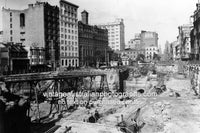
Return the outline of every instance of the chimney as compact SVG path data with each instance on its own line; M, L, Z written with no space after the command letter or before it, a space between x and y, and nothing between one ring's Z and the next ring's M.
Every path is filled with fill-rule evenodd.
M88 15L89 15L87 11L85 10L81 12L82 22L83 23L88 25Z
M33 4L28 4L29 9L31 7L33 7Z

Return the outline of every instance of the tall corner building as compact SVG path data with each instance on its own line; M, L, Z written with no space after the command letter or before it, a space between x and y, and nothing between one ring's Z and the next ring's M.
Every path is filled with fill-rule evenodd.
M77 14L78 6L76 5L71 3L64 0L60 0L59 2L60 10L60 61L61 67L78 67L79 65L79 55L78 38L78 12Z
M125 31L124 33L125 28L124 24L123 19L116 19L115 22L107 23L108 24L103 24L97 25L101 28L109 30L108 31L109 42L109 46L112 50L116 51L120 51L125 49Z

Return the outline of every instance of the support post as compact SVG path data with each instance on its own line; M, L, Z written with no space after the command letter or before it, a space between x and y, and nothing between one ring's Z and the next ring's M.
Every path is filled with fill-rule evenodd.
M35 82L34 85L35 98L37 106L37 122L41 123L40 122L40 113L39 104L38 97L37 84L39 82Z
M92 75L90 78L90 83L89 92L89 96L88 101L86 107L90 106L89 105L90 99L90 95L93 82L92 78L94 77Z

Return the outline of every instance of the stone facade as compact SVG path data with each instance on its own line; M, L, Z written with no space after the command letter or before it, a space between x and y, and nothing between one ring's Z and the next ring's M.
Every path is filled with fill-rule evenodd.
M30 64L33 65L37 65L48 64L53 66L51 67L55 67L58 66L59 58L59 8L56 6L52 6L47 3L41 2L37 2L34 4L29 4L29 5L28 9L22 10L14 10L2 8L3 28L3 41L6 42L22 43L26 48L29 52ZM39 58L30 51L32 49L45 49Z
M77 13L78 7L77 5L71 3L64 0L60 0L59 4L60 8L60 55L61 67L78 67L79 65L79 55L78 38L78 17Z
M137 49L127 49L123 51L121 51L121 56L126 56L132 60L135 61L138 55L141 54L145 55L145 49L135 50Z
M124 32L125 28L124 24L123 19L116 19L116 21L112 23L110 23L98 25L100 28L107 29L108 31L109 42L109 46L112 50L116 51L120 51L125 49L125 34Z
M199 56L200 42L200 35L199 37L200 29L199 31L200 23L200 18L199 20L200 12L200 3L197 3L196 5L196 9L194 13L193 18L194 19L193 22L193 26L194 26L192 31L191 32L190 36L191 40L191 45L192 55L192 59L195 60L199 60Z
M181 49L180 50L181 59L184 60L189 60L190 58L191 51L190 38L190 34L193 27L192 24L186 24L178 27L179 30L178 41Z
M144 47L153 46L151 45L158 47L158 34L156 32L146 31L141 31L140 35L141 39L141 47L146 48Z
M0 31L0 42L3 42L3 31Z
M88 13L85 11L83 11L82 14L82 21L79 21L78 25L79 33L79 49L80 65L82 66L86 65L87 66L91 66L96 65L97 62L104 62L106 61L108 46L108 31L105 29L101 29L96 26L89 25L88 22Z
M145 47L145 56L146 60L153 60L154 56L154 55L159 53L158 47L156 46L149 46Z

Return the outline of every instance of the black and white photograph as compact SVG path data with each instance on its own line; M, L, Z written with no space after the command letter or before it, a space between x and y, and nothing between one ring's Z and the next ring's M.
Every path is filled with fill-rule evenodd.
M0 0L0 133L200 133L200 0Z

